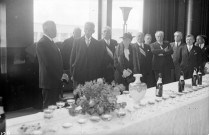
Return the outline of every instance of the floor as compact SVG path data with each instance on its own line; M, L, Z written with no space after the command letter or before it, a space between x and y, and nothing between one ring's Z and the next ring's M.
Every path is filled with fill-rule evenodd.
M43 110L41 110L35 109L31 107L29 108L27 108L15 111L9 112L6 113L6 118L9 119L17 117L19 117L23 116L37 113L41 111ZM65 92L64 94L63 92L63 97L66 98L73 98L73 94L70 92Z

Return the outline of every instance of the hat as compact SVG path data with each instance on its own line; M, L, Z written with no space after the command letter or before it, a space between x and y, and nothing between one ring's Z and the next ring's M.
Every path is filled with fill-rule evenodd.
M124 33L122 38L121 36L120 38L126 39L124 38L128 38L132 40L134 36L133 37L129 31L128 33Z

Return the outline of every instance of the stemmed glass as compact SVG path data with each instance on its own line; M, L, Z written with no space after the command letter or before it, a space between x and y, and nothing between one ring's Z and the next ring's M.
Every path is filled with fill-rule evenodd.
M130 120L133 121L134 120L133 117L133 113L134 109L132 108L128 108L127 110L130 114Z
M163 100L162 104L163 103L162 107L168 107L168 103L165 102L169 99L169 96L168 95L164 95L162 98Z
M155 100L149 100L148 102L149 106L148 104L149 108L149 111L152 112L154 111L154 108L153 107L155 103Z
M56 103L56 104L58 108L58 114L59 116L61 112L61 108L65 106L65 102L59 101L57 102Z
M53 117L53 111L47 108L48 109L44 109L43 111L44 115L43 118L44 116L45 129L48 129L50 122L51 124L51 120Z
M83 135L83 124L87 123L86 122L86 119L79 119L78 122L81 126L81 135Z
M125 123L123 121L124 116L125 118L126 113L123 108L123 110L120 109L117 113L117 115L120 120L120 124L124 125Z
M125 96L125 98L128 98L129 94L129 91L123 91L123 93Z
M154 100L156 100L156 106L155 104L157 111L159 109L159 105L162 100L162 98L158 97Z
M71 99L67 100L67 102L69 106L69 107L73 107L72 106L75 102L75 100L74 99Z
M140 106L140 110L138 111L142 111L140 113L140 117L145 114L144 113L144 112L146 108L147 102L145 102L141 101L139 105Z

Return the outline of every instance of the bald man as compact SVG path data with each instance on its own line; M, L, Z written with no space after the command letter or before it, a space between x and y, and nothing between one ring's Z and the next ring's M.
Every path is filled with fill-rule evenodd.
M103 50L101 56L102 54L103 59L102 61L103 66L101 67L103 67L103 71L102 75L105 79L106 82L111 83L114 79L114 58L115 48L117 45L117 41L113 39L111 39L112 30L111 29L109 26L105 26L107 27L104 27L102 33L103 37L104 38L99 41L100 45L102 45Z
M61 87L61 81L63 73L63 65L62 61L61 54L58 48L55 44L53 40L56 36L56 32L57 32L56 28L56 24L52 21L46 21L43 25L43 30L44 34L42 38L38 41L36 50L39 64L39 87L42 88L43 100L43 108L47 108L50 105L55 105L58 100L59 100L59 96Z

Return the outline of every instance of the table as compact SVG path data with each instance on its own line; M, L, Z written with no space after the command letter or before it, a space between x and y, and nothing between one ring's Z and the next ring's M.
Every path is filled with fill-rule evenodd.
M55 116L54 117L47 126L52 129L55 129L56 132L47 132L44 134L54 135L52 134L59 135L75 134L100 135L119 135L159 135L205 135L209 134L209 75L205 75L203 78L203 83L205 87L181 96L177 97L173 99L168 99L154 105L147 105L147 107L141 108L136 110L132 112L127 112L126 117L122 118L117 118L114 113L112 121L105 121L93 122L89 120L90 115L79 115L75 117L70 116L66 108L64 108L55 112ZM11 135L15 134L16 135L18 134L18 129L22 124L39 123L44 126L43 112L38 112L40 113L35 114L6 120L7 126L7 130ZM177 82L164 85L164 94L168 94L173 92L177 92L178 88ZM143 100L145 103L152 100L156 98L155 95L155 88L151 88L147 90L147 91L145 96ZM185 80L186 84L185 89L187 90L191 90L191 79L187 79L189 80ZM74 125L71 127L66 129L62 127L62 123L70 122ZM87 119L87 124L79 125L77 121L81 118ZM127 107L132 105L133 102L130 100L125 100L129 103ZM127 95L125 98L130 99Z

